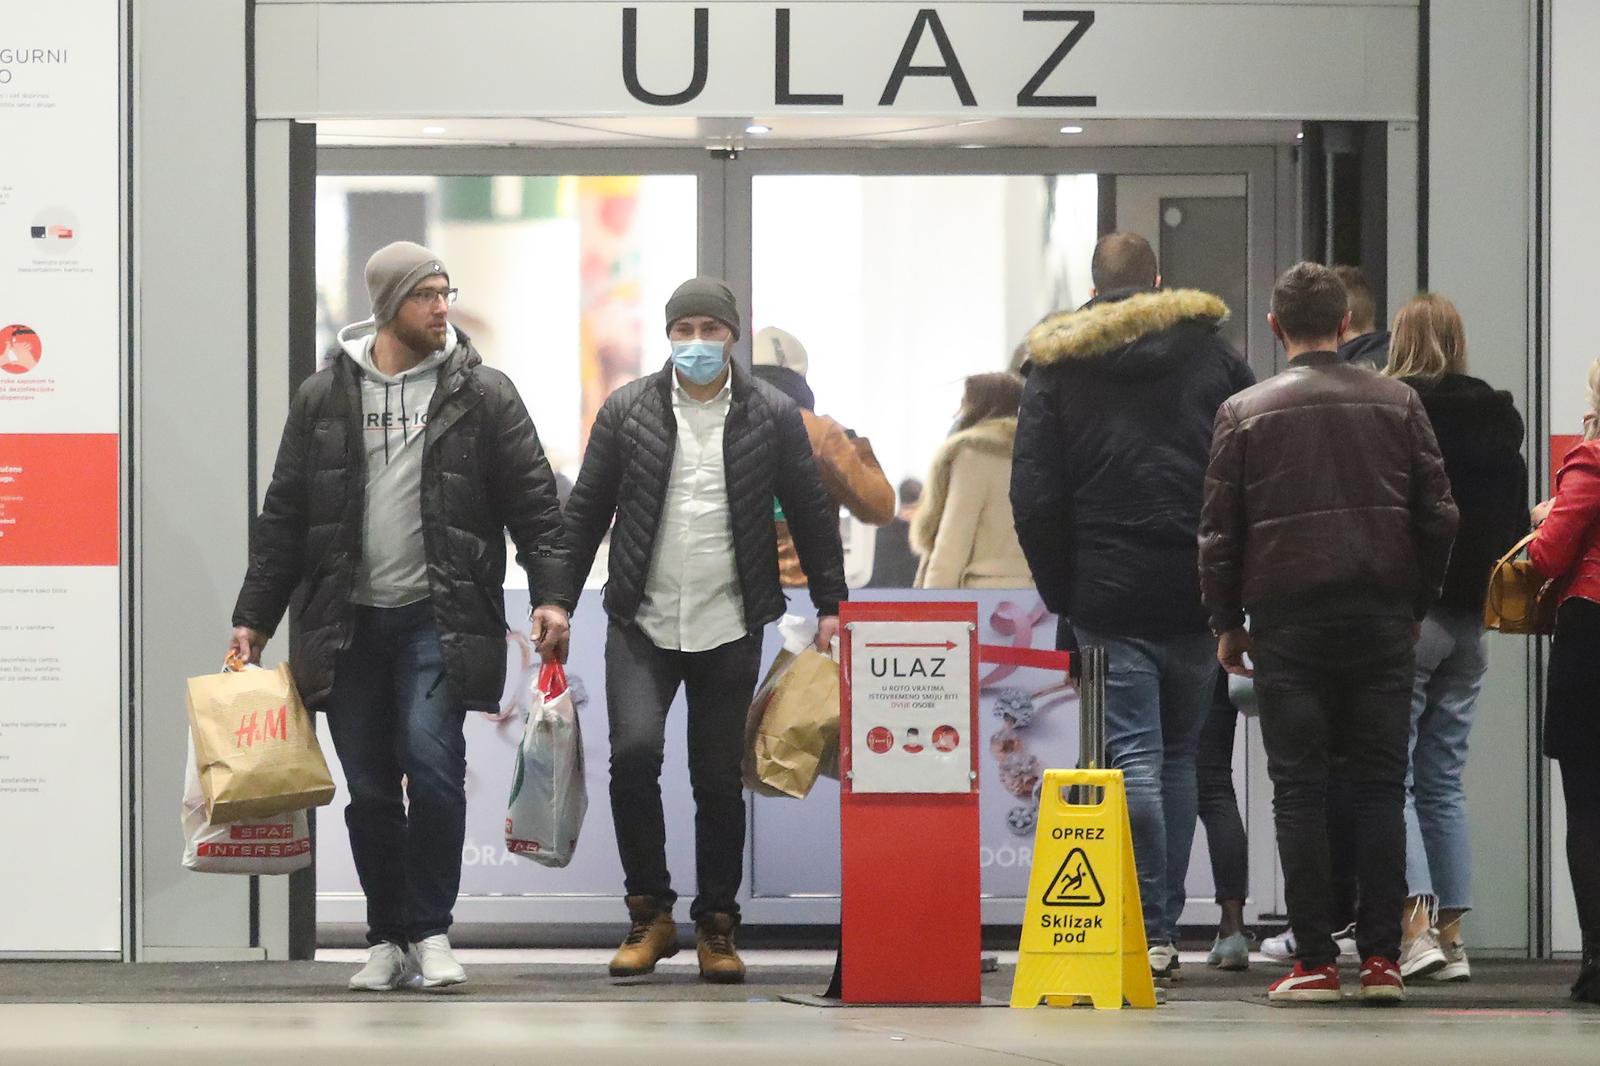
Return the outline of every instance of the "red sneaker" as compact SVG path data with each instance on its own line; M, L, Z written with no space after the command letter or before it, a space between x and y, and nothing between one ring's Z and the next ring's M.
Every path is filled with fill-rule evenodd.
M1404 981L1396 962L1381 956L1372 956L1365 961L1361 969L1361 987L1357 996L1362 1002L1379 1005L1387 1005L1402 1002L1406 996Z
M1336 964L1331 964L1307 970L1302 962L1297 961L1292 971L1272 984L1269 989L1269 1000L1273 1002L1336 1002L1341 998L1340 977Z

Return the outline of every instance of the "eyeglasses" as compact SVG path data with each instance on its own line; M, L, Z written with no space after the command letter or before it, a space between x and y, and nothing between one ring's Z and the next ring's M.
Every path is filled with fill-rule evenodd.
M407 299L423 305L429 305L442 298L447 305L454 305L457 301L459 289L455 288L441 289L433 288L415 290L408 295Z

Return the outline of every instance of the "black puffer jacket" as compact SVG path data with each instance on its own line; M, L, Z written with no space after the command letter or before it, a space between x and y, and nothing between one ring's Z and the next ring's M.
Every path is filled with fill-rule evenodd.
M786 601L780 586L772 507L775 496L786 515L818 614L833 615L847 595L836 506L822 487L803 420L795 403L735 363L733 367L731 403L724 431L724 452L733 544L746 624L753 630L783 615ZM673 369L670 363L661 371L619 388L606 400L596 418L582 466L565 511L568 547L579 586L586 580L602 538L612 529L604 605L610 617L632 622L642 602L677 445L677 425L671 395Z
M1480 379L1460 374L1447 374L1437 379L1403 378L1419 394L1436 436L1460 519L1439 605L1477 613L1482 610L1492 565L1528 531L1528 472L1521 453L1525 426L1509 392L1499 391Z
M554 478L525 405L508 377L484 365L466 335L457 331L458 345L439 370L439 383L430 406L422 468L421 502L426 560L432 604L452 690L469 710L497 706L502 693L506 658L504 602L505 530L509 530L529 578L531 601L573 608L576 588L566 554ZM263 507L253 529L248 570L234 610L233 623L272 635L293 597L290 661L301 695L310 707L320 706L332 688L339 653L351 640L354 611L351 595L362 547L367 468L361 428L360 371L342 351L332 365L304 381L294 398Z
M1031 370L1022 403L1012 468L1011 499L1019 539L1046 606L1085 628L1121 636L1158 637L1205 631L1207 619L1201 603L1197 569L1197 533L1214 418L1220 403L1255 381L1249 367L1216 332L1228 309L1217 297L1193 290L1131 290L1104 295L1077 311L1054 316L1033 329L1028 342Z

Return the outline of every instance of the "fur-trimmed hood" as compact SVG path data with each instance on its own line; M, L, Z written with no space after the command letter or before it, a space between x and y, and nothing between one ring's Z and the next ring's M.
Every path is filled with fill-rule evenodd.
M942 445L934 458L924 496L911 525L910 540L914 551L925 556L931 552L949 493L951 471L957 456L962 450L970 448L1009 459L1012 454L1018 426L1017 417L999 417L985 420L949 436Z
M1196 347L1190 341L1197 333L1212 334L1229 315L1229 310L1219 297L1197 290L1136 290L1107 294L1076 310L1051 316L1029 331L1027 346L1032 363L1041 367L1077 361L1101 360L1118 376L1140 377L1160 375Z

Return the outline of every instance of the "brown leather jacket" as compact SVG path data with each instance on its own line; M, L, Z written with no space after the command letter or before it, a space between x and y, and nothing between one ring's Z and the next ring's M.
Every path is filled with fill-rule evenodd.
M1286 371L1231 398L1218 410L1200 528L1200 584L1215 632L1241 626L1247 610L1255 623L1365 616L1404 615L1420 620L1441 590L1459 518L1439 449L1419 396L1406 384L1343 361L1330 351L1300 355Z
M866 438L850 435L838 421L802 408L801 413L811 444L816 465L824 487L835 502L844 507L857 519L870 526L883 526L895 516L895 492L883 472ZM804 587L808 584L786 522L778 518L777 530L780 582L784 587Z

